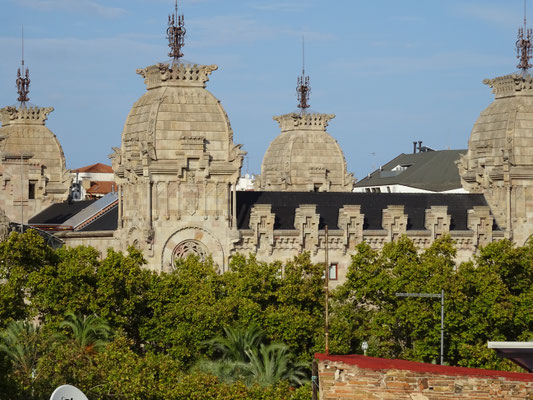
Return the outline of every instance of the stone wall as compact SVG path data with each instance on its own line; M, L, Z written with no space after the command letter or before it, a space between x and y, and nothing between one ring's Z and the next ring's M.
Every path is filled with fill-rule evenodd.
M496 371L458 367L452 367L399 360L382 359L358 355L340 356L327 356L323 354L314 355L319 361L320 400L383 399L434 400L455 399L500 399L513 400L533 398L533 374Z
M102 231L80 232L72 232L59 232L54 235L62 240L68 247L85 246L91 246L98 250L103 258L106 256L108 247L116 250L120 250L120 242L114 238L114 231Z

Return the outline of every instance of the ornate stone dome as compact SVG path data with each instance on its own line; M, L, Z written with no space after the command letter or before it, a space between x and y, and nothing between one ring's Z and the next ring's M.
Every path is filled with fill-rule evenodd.
M66 166L63 150L56 136L44 125L48 115L54 108L43 108L34 106L6 107L0 110L2 125L0 129L0 148L3 164L9 160L21 159L21 155L31 165L38 169L40 177L33 177L43 181L39 183L43 190L43 195L60 195L66 197L68 193L70 178Z
M325 131L330 119L336 117L332 114L325 114L300 112L273 117L279 123L282 133L272 141L264 156L260 176L258 180L260 190L273 191L328 191L347 192L352 190L355 181L352 175L347 173L346 161L338 142Z
M160 168L174 170L181 174L181 169L188 168L186 157L179 157L191 152L199 154L193 162L204 169L211 163L211 168L223 167L224 163L233 163L238 152L238 146L233 146L233 134L228 117L219 100L205 89L209 74L218 68L212 65L157 64L137 71L145 80L147 91L133 106L126 120L122 135L122 163L116 170L119 176L124 174L124 163L129 162L134 170L142 169L143 156L149 158L151 164L157 164Z
M530 211L532 204L527 193L533 183L533 78L529 75L513 74L483 81L494 90L495 99L482 113L474 125L469 141L467 154L462 156L458 165L464 189L473 192L484 193L500 226L507 228L507 233L511 235L513 222L524 222L533 216Z

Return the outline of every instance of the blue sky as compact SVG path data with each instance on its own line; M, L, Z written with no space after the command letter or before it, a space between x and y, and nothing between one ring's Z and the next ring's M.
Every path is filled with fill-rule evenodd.
M296 80L301 70L301 37L306 41L306 72L310 75L312 90L310 102L313 111L337 114L327 130L343 147L349 170L359 179L400 153L412 152L412 141L419 140L436 149L466 148L471 129L479 114L493 99L490 89L482 84L482 80L516 71L515 43L517 31L522 22L523 4L520 0L266 0L180 0L179 6L187 28L185 59L198 63L219 65L219 70L212 73L208 88L222 103L229 115L236 143L241 143L248 154L242 172L258 173L264 152L280 130L271 117L296 110ZM122 127L131 106L145 91L143 80L134 70L168 59L165 35L167 16L173 9L173 0L1 0L0 29L0 106L16 104L16 71L20 63L20 30L24 23L26 65L30 67L31 82L30 102L42 106L54 106L46 125L59 137L70 169L98 162L107 163L111 147L120 145Z

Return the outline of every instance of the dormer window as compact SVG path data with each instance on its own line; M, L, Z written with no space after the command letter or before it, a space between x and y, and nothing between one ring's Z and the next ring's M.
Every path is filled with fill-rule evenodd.
M412 165L413 164L401 164L396 166L390 171L397 171L399 172L404 171Z

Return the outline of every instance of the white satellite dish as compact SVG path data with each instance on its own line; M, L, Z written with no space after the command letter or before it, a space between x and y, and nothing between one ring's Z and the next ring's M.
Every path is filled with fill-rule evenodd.
M62 385L54 390L51 396L50 400L88 400L88 399L81 390L71 385Z

